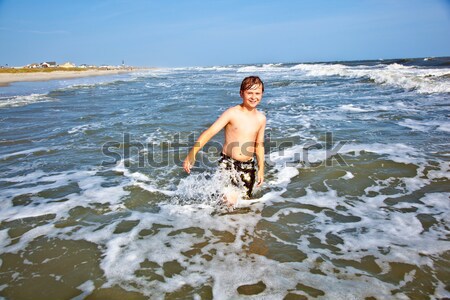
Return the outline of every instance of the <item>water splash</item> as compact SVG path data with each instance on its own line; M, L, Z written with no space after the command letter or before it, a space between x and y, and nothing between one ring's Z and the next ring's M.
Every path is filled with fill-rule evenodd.
M216 207L220 209L226 207L226 198L230 195L237 195L238 199L235 205L228 205L230 210L231 209L239 207L244 195L242 182L240 186L236 186L231 182L231 178L241 175L235 170L218 170L214 171L207 171L203 173L193 174L181 180L173 198L173 204L181 205L200 204L207 206Z

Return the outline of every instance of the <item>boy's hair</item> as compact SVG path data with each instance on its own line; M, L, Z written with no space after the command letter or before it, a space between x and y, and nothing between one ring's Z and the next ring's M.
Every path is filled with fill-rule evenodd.
M244 78L241 84L240 91L242 92L251 88L252 86L257 85L261 85L263 93L264 91L264 84L261 79L257 76L249 76L245 78Z

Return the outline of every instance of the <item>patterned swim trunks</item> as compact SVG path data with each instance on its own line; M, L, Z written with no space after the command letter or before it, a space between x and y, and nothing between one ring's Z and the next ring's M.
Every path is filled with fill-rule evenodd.
M238 187L243 186L247 197L250 198L252 194L252 192L256 177L255 161L254 157L248 161L244 162L236 160L222 153L218 163L220 168L227 170L235 171L231 176L231 180L232 184Z

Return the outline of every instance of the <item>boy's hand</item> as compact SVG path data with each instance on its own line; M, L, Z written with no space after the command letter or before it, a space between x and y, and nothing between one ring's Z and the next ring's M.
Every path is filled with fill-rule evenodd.
M195 161L195 160L191 162L189 158L189 156L187 157L186 158L183 163L183 167L185 171L189 174L190 174L191 167L194 165Z
M264 180L264 171L258 171L257 176L258 180L257 183L257 187L259 187L263 184Z

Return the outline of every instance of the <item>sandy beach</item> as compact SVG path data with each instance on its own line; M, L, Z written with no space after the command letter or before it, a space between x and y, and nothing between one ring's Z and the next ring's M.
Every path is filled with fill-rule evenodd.
M62 79L67 79L84 77L112 75L132 72L137 70L135 69L123 69L125 70L118 69L113 70L96 70L74 71L62 71L44 72L22 73L0 73L0 87L6 86L13 82L34 81L42 81Z

